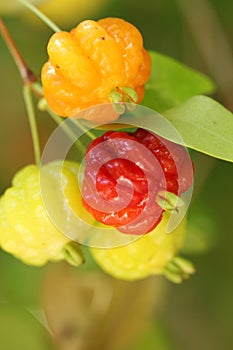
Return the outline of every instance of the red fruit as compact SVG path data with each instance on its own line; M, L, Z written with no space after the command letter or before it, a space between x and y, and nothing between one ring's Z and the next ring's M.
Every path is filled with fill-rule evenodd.
M167 184L167 191L172 192L179 195L185 192L192 185L193 179L193 165L191 161L190 157L185 147L183 146L167 140L143 129L139 129L133 134L137 139L149 149L150 149L155 156L158 160L162 167L166 178Z
M163 209L157 204L156 199L159 191L168 191L178 195L186 191L192 183L193 175L192 169L186 169L187 165L190 165L189 156L185 148L159 137L154 134L143 129L139 129L133 133L109 131L89 144L86 153L85 161L86 165L82 193L84 207L93 215L96 220L102 223L116 227L121 232L133 234L143 234L149 232L157 226L162 217Z

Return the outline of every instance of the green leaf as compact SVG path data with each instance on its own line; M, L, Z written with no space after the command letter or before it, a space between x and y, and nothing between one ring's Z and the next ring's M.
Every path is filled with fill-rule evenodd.
M213 82L206 76L199 72L198 72L171 58L156 52L150 52L152 59L152 71L151 76L145 87L145 95L142 104L155 110L160 112L173 107L181 103L195 95L202 94L211 94L215 89Z
M184 103L165 112L163 114L173 125L180 134L183 139L186 146L190 148L217 158L228 161L233 162L233 114L216 101L206 96L195 96Z

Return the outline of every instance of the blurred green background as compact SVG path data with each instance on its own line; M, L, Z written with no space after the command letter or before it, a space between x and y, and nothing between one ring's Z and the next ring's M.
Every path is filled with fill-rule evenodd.
M79 272L60 263L55 268L52 264L42 268L28 267L0 250L0 343L4 344L3 350L24 349L106 349L131 350L150 349L166 350L207 349L216 350L233 348L233 334L232 330L233 318L233 253L233 204L233 164L213 159L207 156L192 152L196 170L196 175L193 201L189 211L190 229L189 244L186 248L186 254L196 265L197 273L188 281L179 286L173 285L161 278L155 278L131 284L112 280L90 265ZM164 53L181 61L191 67L211 76L219 87L214 97L233 112L233 61L232 54L233 32L232 20L233 16L233 4L231 0L145 0L141 2L130 0L116 0L88 1L70 1L73 11L67 11L69 1L56 0L47 10L50 17L62 28L69 29L83 19L90 18L96 19L108 16L121 17L135 24L142 32L146 48ZM2 38L0 38L0 92L1 114L0 139L0 193L8 187L15 172L27 164L33 162L33 154L30 133L22 97L22 85L18 72ZM26 10L18 10L13 3L14 11L3 9L1 4L0 10L11 34L22 54L33 71L39 75L41 67L47 58L46 47L51 31ZM82 305L86 303L86 308L75 306L81 318L89 312L89 320L78 331L73 327L76 323L75 317L63 337L55 336L55 340L51 340L44 316L40 309L53 289L48 282L48 275L55 279L54 285L60 286L66 283L67 276L73 281ZM101 312L93 309L93 303L87 302L81 291L88 290L106 297L105 293L111 293L112 306ZM45 113L37 112L42 147L55 126ZM46 308L55 335L59 333L49 311ZM147 321L146 325L141 324L131 325L134 318ZM87 332L98 340L92 346ZM58 304L63 302L64 295L70 295L61 293ZM10 330L16 333L16 337L11 338ZM32 337L25 337L26 333L36 335ZM125 327L119 327L126 318ZM106 323L110 324L114 328L106 327ZM44 295L44 288L49 290ZM192 224L195 229L192 233Z

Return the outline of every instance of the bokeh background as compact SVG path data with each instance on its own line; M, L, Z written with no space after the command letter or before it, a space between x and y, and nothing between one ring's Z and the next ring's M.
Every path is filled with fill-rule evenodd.
M195 264L198 272L190 280L177 287L160 277L150 278L139 282L129 283L115 280L101 272L91 260L82 269L75 269L63 264L50 264L42 268L29 267L0 250L0 344L4 350L22 349L103 350L138 350L142 349L175 350L197 349L226 350L233 348L233 270L233 165L192 151L196 172L194 195L189 212L189 238L184 252ZM38 3L42 10L63 29L70 29L80 21L88 18L121 17L135 24L143 34L145 45L148 49L155 50L177 59L191 67L209 75L215 82L218 88L214 97L233 112L233 59L232 55L233 33L233 0L93 0L48 0ZM22 84L18 72L2 38L0 38L0 104L1 108L0 139L0 193L8 187L15 172L33 161L32 143L22 96ZM31 13L16 4L14 0L0 3L0 12L19 49L33 71L39 75L41 67L47 58L46 45L52 32ZM37 112L42 147L55 126L45 113Z

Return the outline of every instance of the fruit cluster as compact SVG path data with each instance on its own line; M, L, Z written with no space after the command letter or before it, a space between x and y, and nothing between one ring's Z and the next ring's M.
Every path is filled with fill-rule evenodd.
M96 105L111 102L111 93L115 90L118 96L122 96L122 101L129 101L138 103L142 100L144 92L144 85L148 80L150 75L151 59L149 53L144 49L142 37L139 31L131 24L119 18L108 18L97 21L87 20L82 22L70 32L57 32L50 39L48 45L49 60L44 64L41 76L44 95L50 108L56 113L62 116L67 117L71 116L83 109ZM135 100L135 94L128 91L136 91L137 100Z
M59 261L64 259L77 267L83 260L82 252L79 245L66 236L58 223L64 220L70 230L73 224L70 210L77 215L76 240L88 227L88 235L92 233L89 227L94 226L101 230L104 224L112 227L119 237L124 237L119 232L135 235L147 234L134 240L131 244L113 249L99 249L89 247L94 258L104 270L116 277L131 280L143 278L151 274L164 274L169 278L177 282L188 277L194 271L192 266L180 258L173 259L176 253L182 246L185 234L185 221L183 220L170 236L165 234L167 224L170 218L166 202L166 193L176 199L192 185L193 174L186 149L165 139L143 129L139 129L134 132L109 131L93 141L87 148L85 158L86 164L82 195L79 190L77 178L80 164L72 162L51 163L41 168L35 165L29 165L15 175L12 185L0 199L0 247L30 265L40 266L49 261ZM43 66L41 76L44 96L52 111L64 117L70 117L81 111L77 117L96 121L96 115L92 110L97 105L108 103L108 108L101 112L101 120L108 122L118 118L119 114L109 102L126 102L141 103L144 93L144 86L150 77L151 59L149 54L144 48L141 34L133 25L119 18L108 18L97 21L86 20L69 32L57 32L50 39L48 45L49 60ZM58 218L54 223L50 220L48 206L44 205L43 194L45 194ZM46 193L41 192L41 180L47 184ZM177 210L176 206L170 205L171 209ZM106 241L111 244L111 237ZM87 222L88 226L82 223Z
M132 133L108 131L100 137L91 142L86 152L85 161L86 165L82 193L84 206L94 217L98 221L106 225L114 226L120 231L124 233L135 234L142 234L152 231L158 224L162 218L163 209L156 200L160 193L167 192L172 193L178 196L184 192L191 186L193 177L192 166L190 169L189 157L185 147L176 144L143 129L139 129Z

